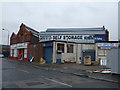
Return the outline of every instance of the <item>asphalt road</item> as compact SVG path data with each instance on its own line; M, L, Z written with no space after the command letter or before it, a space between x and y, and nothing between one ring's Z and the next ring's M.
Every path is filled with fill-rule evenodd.
M48 68L44 67L39 68L35 66L34 66L30 63L25 64L22 62L15 62L14 60L8 59L3 58L2 61L2 88L118 88L118 84L116 83L107 82L98 80L91 79L73 75L72 74L62 73L54 70L48 70L49 66Z

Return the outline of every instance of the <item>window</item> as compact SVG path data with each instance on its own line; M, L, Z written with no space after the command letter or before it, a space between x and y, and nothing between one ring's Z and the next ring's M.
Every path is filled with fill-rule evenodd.
M57 46L57 50L62 50L62 53L64 53L64 44L62 44L58 43Z
M98 51L98 55L101 55L106 56L106 52L107 54L106 50L102 49L99 49Z
M73 45L71 44L67 44L67 53L73 53Z

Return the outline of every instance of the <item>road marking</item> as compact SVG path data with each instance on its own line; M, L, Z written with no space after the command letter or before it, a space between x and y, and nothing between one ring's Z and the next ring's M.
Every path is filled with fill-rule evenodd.
M40 68L39 66L32 65L33 67Z
M44 79L57 83L70 87L73 87L71 85L61 82L51 79L47 78Z
M22 70L21 71L28 73L30 72L23 70Z

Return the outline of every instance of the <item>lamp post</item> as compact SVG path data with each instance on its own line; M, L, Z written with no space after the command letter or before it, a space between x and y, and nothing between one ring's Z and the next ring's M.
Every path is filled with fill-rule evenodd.
M9 46L9 30L3 28L2 30L7 31L8 33L8 44Z

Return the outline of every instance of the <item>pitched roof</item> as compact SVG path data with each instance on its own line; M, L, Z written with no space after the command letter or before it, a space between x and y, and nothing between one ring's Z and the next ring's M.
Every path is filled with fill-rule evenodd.
M15 38L16 36L17 35L13 32L11 36L11 38Z
M33 29L26 25L22 23L22 24L20 25L25 27L27 31L31 31L32 34L36 36L38 36L39 32Z

